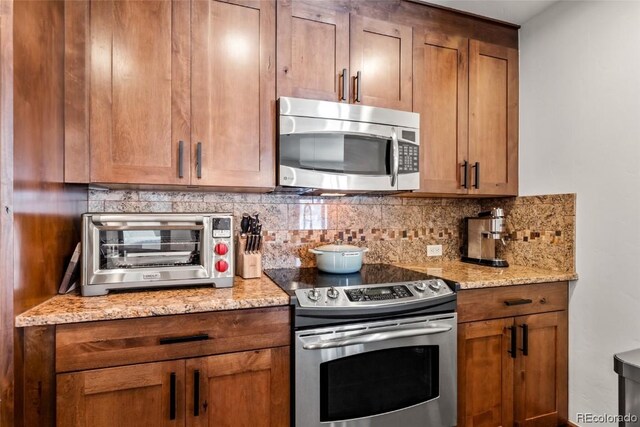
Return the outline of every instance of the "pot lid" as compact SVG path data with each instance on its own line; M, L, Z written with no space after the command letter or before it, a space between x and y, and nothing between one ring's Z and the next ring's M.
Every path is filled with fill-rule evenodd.
M325 245L314 248L315 250L325 252L336 252L340 253L345 252L364 252L368 249L352 245L344 244L342 240L337 240L332 244Z

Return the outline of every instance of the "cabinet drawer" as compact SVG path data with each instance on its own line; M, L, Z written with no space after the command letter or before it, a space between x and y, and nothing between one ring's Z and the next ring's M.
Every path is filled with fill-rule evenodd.
M56 350L56 372L65 372L139 363L201 356L289 345L290 341L290 325L289 306L257 309L237 310L136 319L117 320L78 324L61 325L56 328L55 346Z
M457 297L457 308L459 322L508 317L530 314L563 310L567 309L568 299L568 282L557 282L555 283L546 283L465 290L459 291Z

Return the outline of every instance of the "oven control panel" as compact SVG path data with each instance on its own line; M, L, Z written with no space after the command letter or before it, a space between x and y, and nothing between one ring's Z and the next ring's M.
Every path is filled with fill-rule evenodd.
M414 301L425 300L446 296L454 293L441 278L421 281L363 286L353 286L301 289L296 290L295 294L300 307L327 308L342 308L372 306L382 306Z

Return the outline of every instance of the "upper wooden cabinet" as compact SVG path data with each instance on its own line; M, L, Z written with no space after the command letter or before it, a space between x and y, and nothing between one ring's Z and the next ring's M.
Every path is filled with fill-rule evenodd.
M439 35L423 32L414 35L414 111L420 114L421 123L420 172L421 176L420 191L434 193L467 194L467 189L463 186L464 176L464 161L468 159L468 40L461 37Z
M192 136L192 156L196 161L192 162L191 181L192 185L269 188L274 186L275 118L275 7L274 1L244 0L235 1L193 0L192 5L192 74Z
M65 177L66 182L186 185L266 189L274 187L275 104L275 1L166 0L162 1L82 1L65 3L66 8Z
M471 40L469 46L469 157L473 172L471 187L471 194L494 195L517 195L518 191L518 50Z
M349 12L348 8L339 3L285 0L278 3L278 96L290 96L360 104L412 111L412 26L372 18Z
M283 0L278 2L278 95L332 101L347 100L349 96L349 14L339 9L331 9L320 3L306 3L293 0ZM345 77L347 86L345 90Z
M66 173L68 180L113 183L189 184L188 167L181 178L178 173L180 154L180 141L183 141L183 161L188 162L189 122L189 4L181 1L170 2L124 1L100 1L91 3L71 2L66 4L67 52L66 79L71 84L66 89L66 105L72 106L65 118L67 130ZM89 161L77 155L90 153ZM76 103L85 104L85 110L79 109ZM76 144L86 145L80 153ZM82 78L84 84L79 84L78 78ZM89 176L76 176L88 172ZM84 163L91 165L87 171Z
M414 50L414 111L421 113L421 184L417 196L424 194L518 195L518 50L459 37L439 35L424 31L415 35Z

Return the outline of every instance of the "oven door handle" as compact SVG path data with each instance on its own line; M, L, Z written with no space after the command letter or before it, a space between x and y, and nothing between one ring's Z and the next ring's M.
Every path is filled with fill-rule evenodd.
M303 349L309 350L342 347L353 345L372 343L394 339L436 334L452 331L452 326L434 326L436 327L404 329L392 331L365 333L345 338L327 340L311 343L303 344Z

